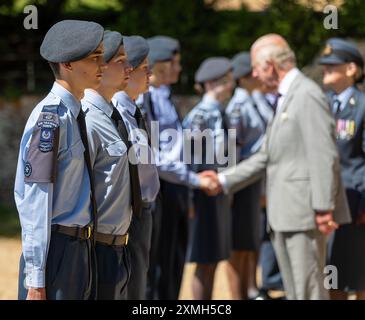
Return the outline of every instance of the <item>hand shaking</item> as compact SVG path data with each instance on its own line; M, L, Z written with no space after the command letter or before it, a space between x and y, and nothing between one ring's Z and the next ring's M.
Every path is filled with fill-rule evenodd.
M217 173L214 171L210 170L206 170L198 174L198 175L200 179L200 188L210 196L215 196L219 194L222 190L222 187L218 179Z

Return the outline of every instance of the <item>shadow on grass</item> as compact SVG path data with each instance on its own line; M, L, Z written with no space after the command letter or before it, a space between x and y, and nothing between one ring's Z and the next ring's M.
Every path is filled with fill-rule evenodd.
M7 206L0 204L0 237L9 237L13 238L18 237L19 239L21 235L21 231L20 224L18 214L15 208L13 207Z

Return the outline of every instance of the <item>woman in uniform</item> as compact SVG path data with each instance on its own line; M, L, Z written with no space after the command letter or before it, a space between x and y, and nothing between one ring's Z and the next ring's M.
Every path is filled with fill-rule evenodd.
M229 59L221 57L213 57L205 60L200 66L195 75L196 86L203 95L202 99L186 117L183 123L184 129L190 129L196 139L192 139L193 146L191 167L193 171L200 172L207 170L216 170L221 166L225 165L224 160L225 150L227 146L227 127L224 114L224 104L231 96L234 83ZM215 272L218 262L228 258L231 250L231 242L229 206L228 197L221 193L216 196L209 196L202 191L195 189L193 202L195 213L192 224L190 261L197 263L193 281L193 298L207 300L212 298L212 291Z
M319 62L324 67L323 82L324 86L329 90L328 94L330 102L330 106L336 121L336 131L337 143L341 161L342 176L352 217L352 223L340 226L330 241L329 256L329 264L337 267L338 287L330 291L332 299L347 299L349 292L356 292L357 299L365 299L365 164L365 94L355 86L363 80L363 58L354 43L337 38L331 38L327 43Z
M262 180L258 181L234 194L231 210L232 210L232 249L230 257L228 261L227 273L232 293L233 299L247 299L250 297L255 297L258 293L256 282L256 270L257 260L260 243L260 226L261 212L260 199L262 191ZM227 107L226 113L229 127L236 129L237 145L237 160L238 162L248 158L259 150L265 133L266 127L265 120L259 111L260 100L255 98L252 94L255 90L256 96L260 94L259 90L262 85L257 78L252 77L251 61L249 52L243 52L236 55L231 61L233 68L233 75L237 85L234 94Z

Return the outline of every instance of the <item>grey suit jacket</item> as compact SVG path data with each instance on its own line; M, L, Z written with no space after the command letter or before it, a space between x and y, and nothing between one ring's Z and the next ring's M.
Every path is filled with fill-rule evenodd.
M331 113L325 96L317 84L301 73L295 78L279 110L267 130L264 142L259 152L234 167L222 171L226 182L224 188L231 192L235 192L259 179L266 171L267 181L266 189L267 199L268 221L271 228L275 231L302 231L316 228L315 219L315 211L334 210L334 218L336 222L341 224L350 222L351 219L344 190L341 179L339 160L335 139L335 122Z

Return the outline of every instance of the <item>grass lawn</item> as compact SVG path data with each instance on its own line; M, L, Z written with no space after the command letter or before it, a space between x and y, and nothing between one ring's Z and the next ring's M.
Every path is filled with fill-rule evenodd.
M13 207L7 206L0 204L0 237L20 237L20 232L21 232L19 219L18 214L15 208Z

